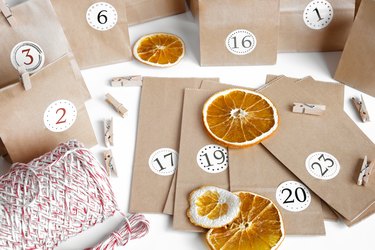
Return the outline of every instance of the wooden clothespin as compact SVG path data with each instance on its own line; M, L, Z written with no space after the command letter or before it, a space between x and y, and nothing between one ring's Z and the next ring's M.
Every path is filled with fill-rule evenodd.
M25 90L27 91L31 89L32 87L30 78L30 74L29 73L24 66L20 66L19 68L18 66L18 71L20 75L20 78Z
M118 176L118 175L114 160L111 150L108 150L104 152L104 156L105 164L108 176Z
M104 134L106 148L107 147L113 146L113 118L109 119L105 119L104 122Z
M363 122L369 122L370 120L369 114L368 114L366 106L362 94L360 99L353 97L351 99L361 118Z
M375 164L375 161L369 162L367 161L367 157L366 155L362 164L360 172L358 177L357 184L358 185L362 185L366 186L368 184L370 175L371 175L373 169Z
M7 20L11 27L15 27L16 26L16 22L11 10L7 4L2 0L0 0L0 12L2 12L2 13Z
M128 110L119 102L112 96L108 93L106 95L106 101L113 106L118 113L123 117L125 117L126 114Z
M134 75L136 76L117 77L113 78L111 82L111 86L114 87L125 87L138 86L142 86L142 76L138 75Z
M291 110L295 113L300 113L304 114L317 115L319 116L323 114L326 109L326 106L324 105L311 104L301 103L293 103L293 110Z

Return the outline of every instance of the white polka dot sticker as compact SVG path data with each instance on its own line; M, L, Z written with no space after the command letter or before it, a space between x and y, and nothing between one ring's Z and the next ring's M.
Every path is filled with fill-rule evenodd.
M37 44L33 42L27 41L23 41L14 46L11 52L10 56L11 62L14 68L17 69L21 67L25 68L27 72L32 73L34 73L43 67L45 59L45 56L43 51L41 47Z
M149 166L152 171L157 174L162 176L166 176L174 174L176 168L178 163L178 153L174 150L170 148L162 148L153 152L149 158Z
M257 44L257 41L255 35L251 32L247 30L243 29L239 29L230 33L227 37L225 43L226 43L226 47L232 54L239 55L245 55L251 53L255 48Z
M318 30L326 27L329 25L333 18L333 9L331 5L328 1L324 0L312 0L307 6L304 11L303 15L303 19L305 23L309 28Z
M294 212L300 212L306 209L310 205L311 201L311 196L310 192L306 186L299 182L293 181L287 181L281 184L280 184L276 191L276 199L281 207L289 211Z
M200 149L196 157L197 163L202 170L209 173L213 173L213 174L222 172L226 170L228 166L228 156L227 149L221 146L213 144L209 145L207 145Z
M340 165L337 159L332 155L328 153L324 152L316 152L311 154L306 158L306 162L305 163L307 171L314 177L318 179L324 180L328 180L332 179L338 175L340 170Z
M76 108L73 103L67 100L57 100L49 105L46 109L44 113L44 123L47 129L53 132L62 132L67 130L73 125L76 120L77 116L77 112Z
M110 4L105 2L99 2L94 4L89 7L86 13L86 18L89 25L93 28L100 31L105 31L109 30L115 26L117 22L118 18L117 12L115 8Z

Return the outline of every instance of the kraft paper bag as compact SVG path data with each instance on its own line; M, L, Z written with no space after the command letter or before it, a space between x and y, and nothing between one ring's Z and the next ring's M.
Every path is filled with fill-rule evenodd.
M139 212L148 213L162 213L165 205L175 170L176 170L178 161L179 142L183 100L185 88L199 88L203 79L201 78L158 78L144 77L142 87L135 155L133 169L132 184L130 202L130 211L133 213Z
M199 25L200 47L200 64L203 66L224 66L247 65L252 65L275 64L277 56L278 30L279 24L279 0L223 0L219 1L215 0L199 0Z
M60 21L80 68L83 69L128 61L130 61L132 57L126 13L125 1L121 0L107 0L103 2L99 2L94 0L82 0L78 1L70 0L51 0L53 6Z
M296 52L329 51L341 51L344 46L354 19L355 5L355 0L296 0L280 0L280 26L278 52Z
M21 82L5 87L0 90L0 116L3 120L0 124L0 135L9 156L13 162L27 162L38 156L44 154L57 146L60 143L73 138L83 142L88 148L96 144L96 140L84 102L90 98L89 93L83 81L83 79L77 76L71 65L71 59L68 55L50 64L31 76L32 89L25 91Z
M173 217L173 228L179 230L199 232L204 230L191 224L186 214L189 204L189 194L194 190L203 186L217 186L225 189L229 189L228 163L228 154L226 148L218 145L206 132L202 121L202 111L204 103L210 96L216 92L212 90L200 90L186 89L184 98L183 113L181 127L179 164L177 173L174 210Z
M168 197L164 206L163 213L171 215L173 214L174 206L175 189L176 185L176 174L175 174L172 180L172 181L168 195ZM227 85L219 83L217 80L215 82L212 78L211 80L207 79L208 80L203 80L200 86L200 89L211 89L217 91L224 90L233 85Z
M348 38L334 77L335 79L370 95L375 96L375 75L374 68L375 46L375 39L374 41L375 33L375 1L371 0L363 0L360 6L359 10Z
M125 0L126 4L126 11L128 18L129 25L132 25L142 23L156 19L182 13L186 11L185 4L185 0Z
M54 12L49 0L30 0L11 7L12 15L17 25L11 26L1 12L0 14L0 29L1 33L0 52L0 88L18 81L20 75L15 67L14 67L10 58L15 58L16 51L18 51L19 56L23 58L22 66L28 66L35 69L46 66L60 58L70 51L67 40ZM20 50L12 50L22 44L27 47L21 47ZM38 52L39 49L44 52Z
M282 164L268 151L260 144L244 149L229 149L229 165L230 187L231 191L239 191L243 190L257 193L271 199L279 208L283 216L287 235L325 235L325 229L323 219L322 208L320 198L314 194L302 183ZM227 89L233 86L204 81L201 88L217 88L218 84ZM328 91L334 92L337 88L328 85ZM267 75L267 82L278 76L271 77ZM333 218L330 214L329 219ZM311 84L311 87L316 87Z
M187 3L189 8L191 12L193 17L196 18L198 17L199 7L198 0L187 0Z
M285 231L287 235L325 235L325 229L321 203L319 198L297 178L263 146L260 144L244 149L229 149L229 171L231 191L248 191L256 193L271 199L281 212L284 221Z
M358 172L366 154L372 160L375 156L375 146L362 132L342 110L341 102L336 101L343 98L342 90L338 91L336 96L322 88L318 88L307 90L301 87L304 81L314 81L310 77L296 84L294 79L290 79L283 77L273 82L265 88L261 92L271 99L278 109L279 115L283 122L280 124L276 135L262 142L263 145L316 194L343 217L350 222L354 221L362 215L375 202L375 194L374 190L357 185ZM326 105L327 109L322 116L305 115L291 112L291 107L294 102L299 102Z

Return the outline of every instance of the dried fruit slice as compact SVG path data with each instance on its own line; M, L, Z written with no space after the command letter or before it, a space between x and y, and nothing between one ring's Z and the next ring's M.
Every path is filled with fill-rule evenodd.
M192 223L197 226L200 226L204 228L216 228L221 227L231 222L238 216L239 212L240 205L240 201L239 197L228 191L223 189L211 186L205 186L191 192L189 202L190 200L190 206L187 211L187 215Z
M281 214L275 205L268 199L258 195L253 194L249 192L237 192L236 195L241 199L240 213L239 217L229 224L223 227L215 229L211 229L206 235L206 239L208 243L213 250L270 250L277 249L283 240L285 234Z
M203 108L203 120L205 128L211 136L223 145L234 148L241 148L257 144L274 133L278 126L279 119L276 108L269 99L259 93L253 91L242 89L231 89L219 92L210 97L206 102Z
M135 44L133 50L134 57L138 60L146 64L159 67L167 67L172 66L178 63L183 57L185 52L185 48L183 40L177 36L172 34L164 33L154 33L141 37Z

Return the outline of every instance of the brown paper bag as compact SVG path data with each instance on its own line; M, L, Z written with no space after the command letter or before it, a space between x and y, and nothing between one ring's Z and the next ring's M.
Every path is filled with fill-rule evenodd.
M375 46L375 39L374 41L375 33L375 1L371 0L363 0L348 38L338 66L335 75L335 79L370 95L375 96L375 73L374 68Z
M54 12L49 0L29 0L11 8L12 15L16 23L14 27L10 25L5 17L0 12L0 29L1 33L0 52L0 88L8 85L17 82L19 78L19 73L10 60L12 49L21 42L28 41L36 44L45 52L39 57L44 59L44 66L48 65L60 58L69 52L69 47L63 31ZM35 55L34 58L31 50L19 51L26 59L25 63L31 66L31 59L35 63L41 62Z
M231 191L249 191L257 193L271 199L279 208L282 214L287 235L325 235L325 229L323 219L322 208L320 198L313 193L302 183L262 145L257 145L244 149L229 149L229 165L230 187ZM201 87L213 89L214 88L219 89L216 83L205 81ZM337 90L331 83L327 88L330 92ZM234 86L220 84L222 88L226 89ZM304 86L302 87L317 87L315 86ZM268 76L266 80L272 80Z
M261 1L253 0L223 0L219 1L215 0L199 0L199 24L200 46L200 62L202 66L222 66L272 64L276 63L279 19L279 0L265 0Z
M229 189L228 163L227 153L227 149L221 146L217 145L215 141L208 136L203 125L201 115L202 109L205 102L216 91L208 90L186 89L184 98L183 113L181 127L179 164L177 173L175 199L173 218L173 229L201 232L202 228L197 227L191 224L186 214L189 204L188 200L190 192L202 186L217 186L225 189Z
M70 0L52 0L52 3L66 35L80 68L83 69L126 61L130 61L132 57L131 47L130 45L125 3L123 0L108 0L104 2L98 2L94 0L82 0L78 1Z
M313 0L280 0L280 27L278 51L283 52L321 51L337 51L342 50L350 30L354 18L355 4L355 0Z
M2 117L2 121L0 125L0 136L5 146L11 160L15 162L27 162L38 156L48 152L59 144L72 138L76 139L84 143L88 148L96 144L96 139L84 103L90 96L82 78L77 78L75 73L72 68L69 56L64 57L50 64L31 76L32 89L24 91L23 85L19 82L1 89L0 94L0 117Z
M353 221L368 209L375 202L375 191L356 185L356 180L359 172L358 167L366 154L372 160L375 156L375 146L359 129L342 110L342 106L337 104L337 100L344 98L340 90L335 96L321 88L308 91L304 89L292 80L285 78L280 78L266 88L261 92L271 99L278 109L280 117L283 121L280 125L276 135L263 142L267 149L287 167L303 182L334 209L349 221ZM301 102L327 105L327 109L322 116L313 116L291 113L291 105L295 102ZM306 79L302 81L314 81L311 79Z
M126 10L128 18L129 25L137 24L172 15L179 14L185 12L185 0L126 0Z
M162 213L168 195L174 172L177 167L180 131L184 90L186 88L199 88L203 79L197 78L155 78L145 77L143 80L140 106L136 147L133 171L132 184L130 202L130 211L134 213L137 212Z
M163 213L171 215L173 215L174 205L175 192L176 182L176 173L173 177L171 185L169 190L168 195L166 202L164 206ZM223 90L234 85L228 85L219 83L218 81L208 80L203 80L200 86L200 89L211 89L217 91Z
M287 235L325 235L325 230L321 203L319 198L302 183L262 145L257 145L244 149L229 149L230 181L231 191L250 191L264 196L272 200L278 207L282 215L285 227L285 231Z

